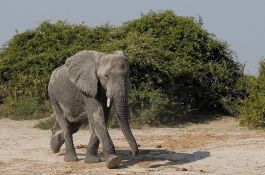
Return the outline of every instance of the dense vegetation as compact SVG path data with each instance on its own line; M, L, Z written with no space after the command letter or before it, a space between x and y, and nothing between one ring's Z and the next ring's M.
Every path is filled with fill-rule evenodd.
M15 35L0 51L0 100L3 104L0 108L1 115L17 116L22 111L23 116L30 116L40 110L42 115L34 115L38 117L51 113L48 105L47 86L51 72L57 67L64 63L66 58L83 49L110 52L117 50L124 50L128 56L131 68L132 90L130 94L131 119L138 124L159 125L174 122L182 116L192 111L201 112L217 111L223 113L234 114L236 110L237 99L245 95L245 87L242 82L243 72L240 64L233 59L233 53L226 42L219 40L212 34L205 30L201 21L191 17L176 16L172 11L163 11L161 12L151 12L142 16L138 19L129 21L118 27L107 25L92 28L82 24L77 25L59 21L53 24L47 21L43 22L37 27ZM26 106L31 106L34 110L21 110ZM37 105L28 104L30 100Z
M264 128L265 126L265 59L263 59L260 63L259 73L258 77L250 76L248 76L246 80L248 87L248 98L242 100L242 105L241 105L239 110L240 112L239 116L241 125L246 126L253 128Z

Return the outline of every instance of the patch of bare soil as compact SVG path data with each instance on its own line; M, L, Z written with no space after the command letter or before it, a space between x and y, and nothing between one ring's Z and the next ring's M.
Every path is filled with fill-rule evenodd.
M0 175L8 174L25 175L29 174L62 175L95 174L103 175L108 174L124 175L135 174L212 174L258 174L256 175L264 174L265 168L265 132L258 130L250 130L239 127L237 119L227 117L223 117L219 119L205 123L197 124L188 124L179 126L175 128L154 128L138 130L132 130L140 146L140 152L138 157L134 158L130 157L130 149L120 130L114 129L110 129L110 134L116 147L117 153L123 160L120 169L106 169L104 162L93 164L87 164L83 162L85 155L86 145L89 139L90 133L88 130L82 130L74 135L74 141L80 162L63 162L64 146L58 154L53 154L49 149L50 131L43 131L32 127L38 121L14 121L7 119L0 119Z

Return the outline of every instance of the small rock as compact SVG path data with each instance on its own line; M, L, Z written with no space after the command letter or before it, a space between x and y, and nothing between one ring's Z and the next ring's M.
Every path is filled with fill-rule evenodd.
M69 175L73 173L73 171L71 170L67 170L69 171L66 171L62 174L65 175Z
M176 171L189 171L185 168L176 168Z
M161 148L162 146L161 145L157 145L156 148Z
M87 148L86 147L86 145L80 144L81 145L77 145L76 148L77 149Z

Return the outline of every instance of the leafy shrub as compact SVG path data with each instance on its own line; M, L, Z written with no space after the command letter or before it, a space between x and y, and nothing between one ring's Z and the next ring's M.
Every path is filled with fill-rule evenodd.
M249 76L247 80L248 88L248 98L242 100L242 104L239 109L240 113L239 112L240 123L241 125L246 126L253 128L260 127L265 127L265 60L263 59L260 63L260 68L258 77Z
M19 120L34 119L38 119L47 117L50 113L50 107L46 104L41 104L36 100L32 98L25 97L18 100L18 101L11 106L11 111L10 109L9 117L12 119Z
M125 50L128 56L131 69L132 90L129 101L132 113L131 120L142 124L155 125L170 123L183 114L193 111L210 111L214 110L231 114L235 113L238 99L244 96L245 90L240 84L243 74L241 65L233 59L233 53L226 42L216 39L214 35L208 32L203 28L202 23L191 17L176 16L171 10L159 12L151 12L141 16L141 18L125 22L122 26L116 27L105 25L93 28L82 24L75 25L60 21L54 24L45 21L35 28L16 35L0 50L0 94L2 102L9 98L15 101L25 97L31 97L41 103L48 100L47 87L51 72L57 67L63 64L66 58L83 49L110 52L117 50Z
M45 118L45 119L38 122L35 126L35 128L38 128L44 130L52 129L54 125L55 121L55 117L53 116L49 116L51 117Z
M245 96L244 84L240 82L244 76L242 66L237 62L233 60L233 53L229 48L227 43L219 40L202 28L201 23L197 22L194 18L177 16L171 11L165 11L161 13L151 12L138 19L126 22L125 24L112 32L113 40L105 44L103 48L109 51L121 48L127 52L131 68L131 78L133 90L130 97L137 97L135 101L131 101L131 107L139 109L137 121L143 121L152 125L156 125L164 121L171 122L179 117L191 111L216 111L228 114L233 114L237 112L238 99ZM143 108L139 107L139 102L146 104ZM158 120L157 116L161 116L161 120ZM132 120L137 116L132 115ZM158 100L152 100L159 96ZM160 95L156 96L158 91Z
M9 106L5 104L1 104L3 105L0 105L0 118L4 118L8 117L8 115L10 111L11 110Z
M162 121L163 123L163 116L167 115L167 111L166 107L170 104L166 96L162 93L158 91L145 90L139 91L133 90L130 95L129 102L130 107L131 105L131 114L133 122L133 123L140 124L145 124L153 126L157 126L161 124ZM166 119L165 116L164 119Z

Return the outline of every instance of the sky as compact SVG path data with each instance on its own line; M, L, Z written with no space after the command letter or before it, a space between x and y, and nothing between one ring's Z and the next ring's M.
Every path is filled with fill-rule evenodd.
M140 17L141 13L147 13L152 10L153 11L164 10L169 9L174 11L176 15L185 16L202 17L205 29L209 32L215 34L218 39L227 41L231 48L235 53L235 59L245 65L245 73L256 75L258 74L258 65L262 57L265 57L265 0L93 0L14 0L0 0L0 42L1 46L9 40L16 34L16 30L22 32L28 29L33 28L45 20L49 20L52 22L59 20L65 20L70 23L80 23L84 22L87 25L92 27L108 23L112 25L119 26L125 21L135 19Z

